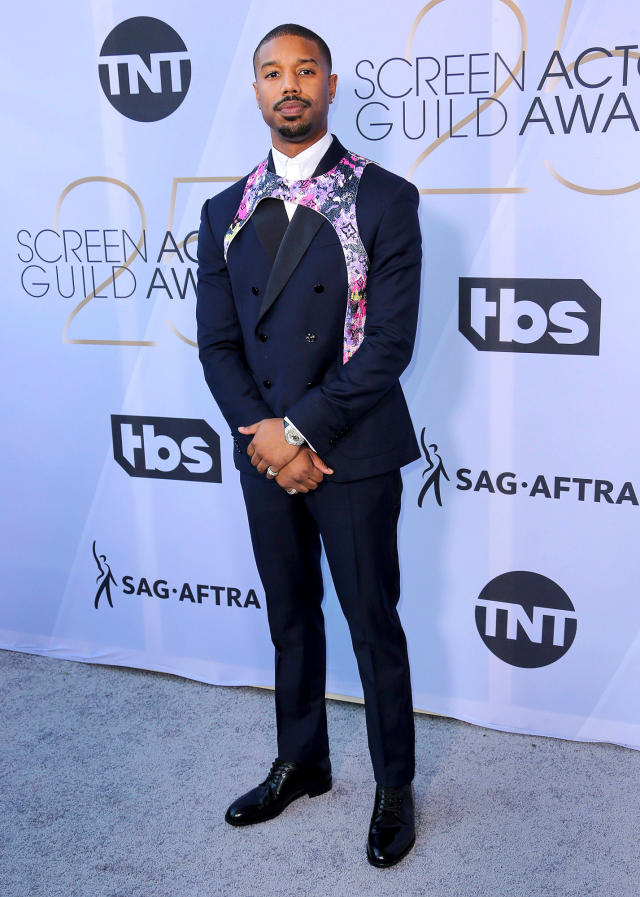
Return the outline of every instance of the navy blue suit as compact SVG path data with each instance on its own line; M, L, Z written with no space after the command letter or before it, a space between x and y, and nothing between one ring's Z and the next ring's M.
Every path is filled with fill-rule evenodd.
M363 685L368 736L376 781L382 785L403 785L413 778L413 719L406 642L396 608L400 593L396 535L402 485L399 468L420 456L418 445L398 377L411 359L417 320L421 259L417 190L412 184L372 163L362 173L356 204L358 227L369 258L365 336L359 348L345 365L341 356L347 297L347 278L343 252L333 226L315 211L298 205L289 225L282 201L265 198L230 245L225 262L222 243L241 201L246 178L204 203L198 243L198 346L206 380L233 434L235 465L239 468L257 566L265 589L270 629L276 652L276 712L280 758L312 763L329 755L325 710L325 652L320 545L321 536L338 596L347 619ZM236 428L268 418L288 416L333 471L315 491L293 497L253 468L245 451L251 437L242 437ZM346 152L335 137L314 175L329 171Z

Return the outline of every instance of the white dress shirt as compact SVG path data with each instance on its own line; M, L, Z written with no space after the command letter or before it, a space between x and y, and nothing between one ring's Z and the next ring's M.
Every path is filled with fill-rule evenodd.
M328 132L305 150L294 157L289 157L272 146L272 155L276 174L286 180L289 184L295 181L310 178L333 141L333 135ZM295 211L297 204L285 201L284 205L290 221Z

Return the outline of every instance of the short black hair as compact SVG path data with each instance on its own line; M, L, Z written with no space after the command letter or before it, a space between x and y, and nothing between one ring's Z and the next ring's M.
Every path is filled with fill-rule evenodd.
M272 29L261 39L256 48L253 55L253 60L254 74L256 71L256 64L258 52L264 44L275 38L285 36L294 36L315 42L319 49L321 54L328 66L331 73L332 67L332 63L331 54L328 46L324 40L317 34L311 30L303 26L292 23L278 25Z

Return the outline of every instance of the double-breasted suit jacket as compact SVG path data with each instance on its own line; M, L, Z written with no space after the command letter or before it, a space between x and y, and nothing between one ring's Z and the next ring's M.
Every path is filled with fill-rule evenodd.
M396 469L419 457L419 448L398 378L411 359L416 329L420 281L421 253L417 189L406 180L372 163L365 166L358 187L356 203L357 226L369 260L364 338L349 360L343 363L343 343L348 291L345 257L334 226L316 211L299 204L289 225L282 201L264 198L225 251L225 237L240 205L248 179L244 178L203 204L199 235L197 316L199 352L207 383L231 430L235 444L234 459L239 471L258 476L245 451L250 438L239 435L237 428L267 418L287 416L334 471L331 481L344 482L362 479ZM313 176L329 173L343 157L346 150L335 137Z
M197 312L199 352L208 384L232 431L256 564L264 587L270 631L275 650L275 698L279 757L302 763L324 762L329 755L325 700L326 666L321 539L339 600L349 626L363 688L369 744L376 783L397 787L412 781L415 764L411 685L406 640L397 609L401 589L396 533L402 487L399 468L420 455L399 379L412 354L417 318L421 257L417 190L405 180L346 151L335 138L311 179L287 185L262 163L251 174L205 203L200 226ZM254 469L245 451L250 438L239 435L238 426L286 415L335 472L309 493L292 496ZM298 205L289 223L282 198L297 193Z

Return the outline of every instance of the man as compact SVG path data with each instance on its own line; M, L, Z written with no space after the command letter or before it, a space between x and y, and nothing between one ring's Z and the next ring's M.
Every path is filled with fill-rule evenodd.
M338 597L349 625L364 692L368 738L376 785L366 856L374 866L388 866L400 860L414 844L414 733L411 687L405 636L397 612L399 573L396 536L402 486L400 467L419 457L419 449L398 378L411 358L417 318L421 256L417 190L405 180L346 150L327 130L328 111L338 84L327 45L318 35L298 25L281 25L265 35L254 53L255 95L273 142L268 158L249 175L204 204L198 242L198 345L207 382L232 431L256 563L265 591L270 632L275 649L275 691L278 755L264 781L232 803L225 817L231 825L246 825L275 817L294 799L328 792L332 784L325 710L325 640L320 563L321 537Z

